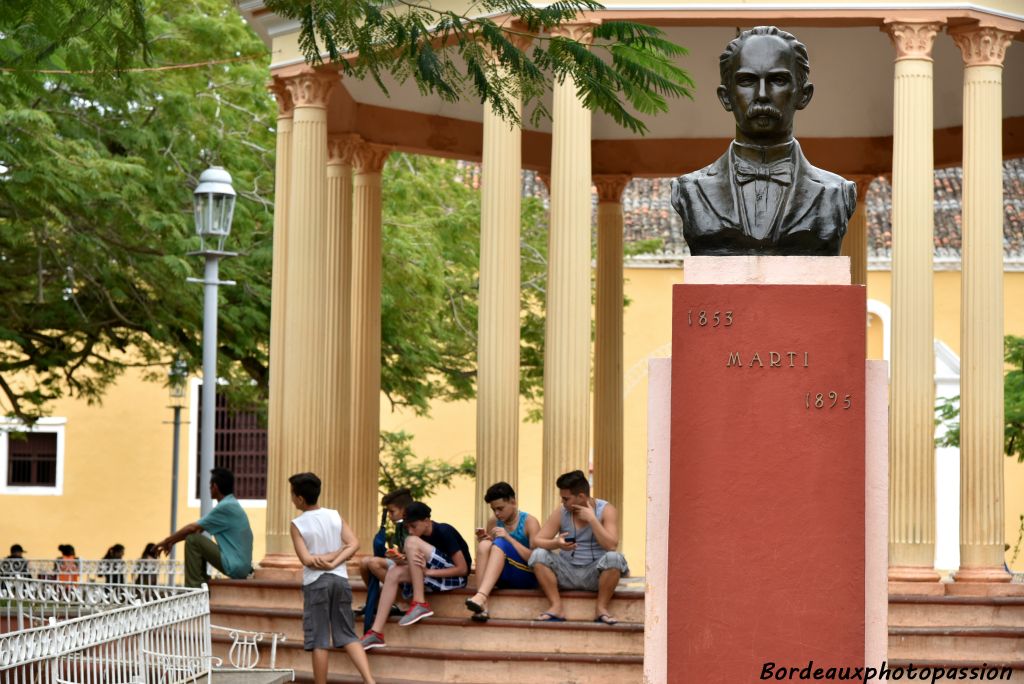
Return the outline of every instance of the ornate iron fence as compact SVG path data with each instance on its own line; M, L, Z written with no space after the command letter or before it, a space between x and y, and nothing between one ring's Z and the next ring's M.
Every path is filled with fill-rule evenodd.
M208 590L143 584L89 583L8 576L0 579L0 684L180 684L208 676L214 663L211 646L209 597Z
M77 559L37 559L9 558L0 560L0 578L17 577L59 581L65 583L79 583L102 582L110 584L124 584L174 586L182 584L184 564L180 561L164 559L112 560Z

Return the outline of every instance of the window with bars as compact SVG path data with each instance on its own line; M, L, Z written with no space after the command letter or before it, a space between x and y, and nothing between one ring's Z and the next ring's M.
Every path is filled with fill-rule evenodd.
M266 499L267 462L267 431L261 408L257 406L241 407L230 406L225 395L218 393L216 399L214 467L230 469L235 475L235 498L240 499ZM202 396L201 384L198 397L197 445L202 443ZM200 480L198 470L195 475L195 496L199 498Z
M7 486L32 487L55 487L57 478L57 434L50 432L21 432L8 434Z

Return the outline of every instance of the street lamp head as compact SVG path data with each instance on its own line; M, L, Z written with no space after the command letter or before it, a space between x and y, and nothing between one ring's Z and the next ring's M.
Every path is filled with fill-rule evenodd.
M236 195L230 174L222 167L212 166L203 172L199 179L199 183L194 192L194 202L196 230L201 240L201 250L208 250L207 241L210 241L209 249L223 250L224 242L230 232Z
M178 357L172 363L168 374L169 388L169 392L172 402L176 405L184 398L188 371L187 364L182 358Z

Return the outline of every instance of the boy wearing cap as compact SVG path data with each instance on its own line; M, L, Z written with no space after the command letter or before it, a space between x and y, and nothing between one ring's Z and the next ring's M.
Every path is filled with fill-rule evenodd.
M431 509L423 502L414 502L405 509L404 524L409 535L403 549L407 563L390 563L382 588L376 617L372 626L365 634L361 641L364 650L386 646L382 632L388 617L388 607L394 602L400 585L405 584L411 587L412 599L409 610L399 621L400 626L409 626L434 614L425 598L426 590L441 592L466 587L470 563L470 556L467 543L454 527L445 523L435 522L431 519Z

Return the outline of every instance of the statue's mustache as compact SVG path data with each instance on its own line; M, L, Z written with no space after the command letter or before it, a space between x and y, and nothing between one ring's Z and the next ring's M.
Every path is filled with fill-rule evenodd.
M754 103L747 109L746 116L749 119L764 117L779 119L782 115L780 110L772 104L764 103Z

